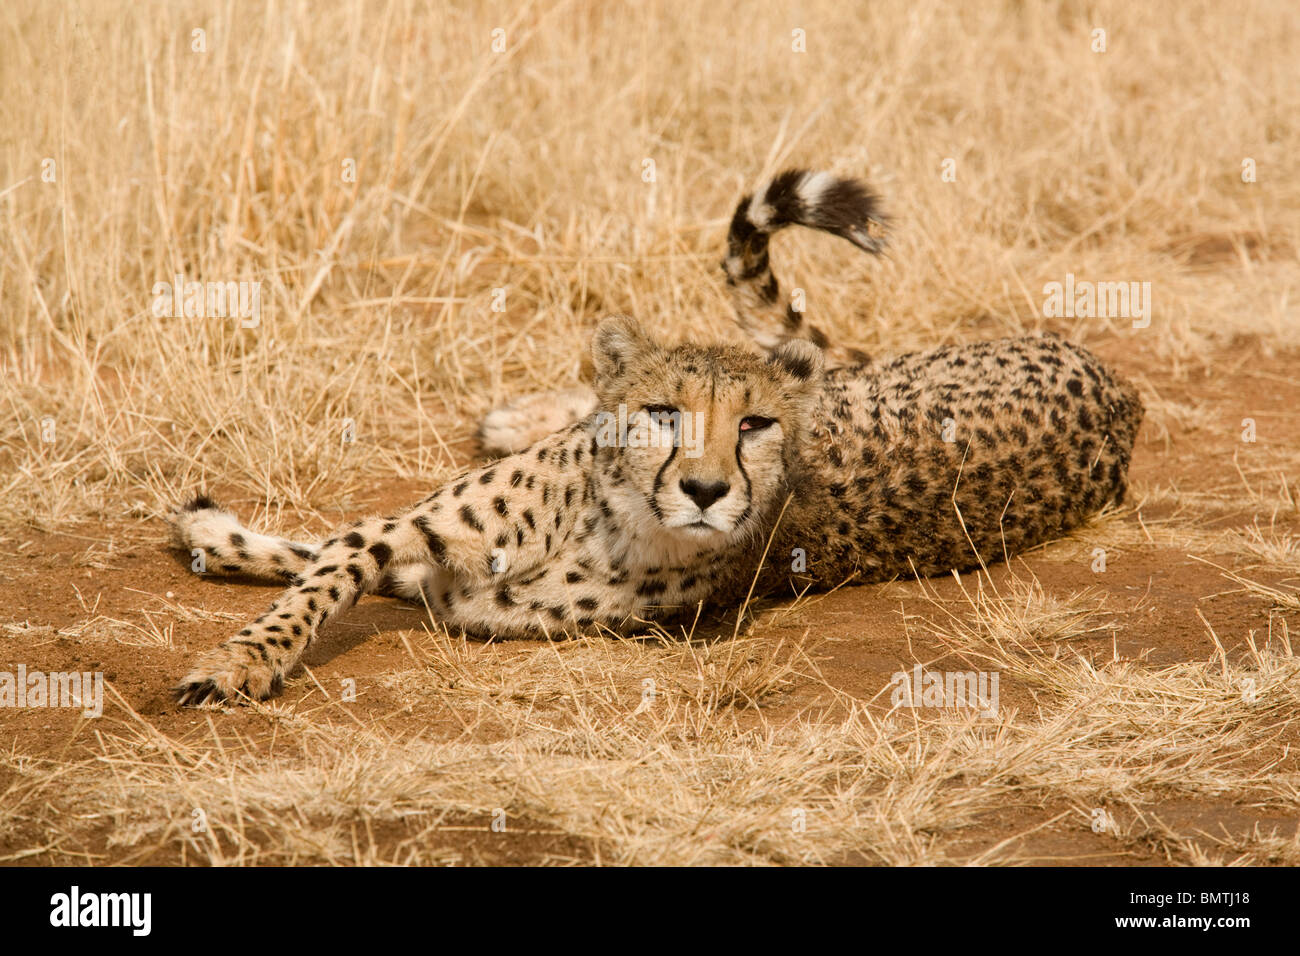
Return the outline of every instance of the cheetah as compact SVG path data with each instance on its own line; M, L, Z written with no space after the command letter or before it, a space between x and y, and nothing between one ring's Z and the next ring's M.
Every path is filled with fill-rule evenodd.
M663 344L627 315L605 318L593 335L594 386L522 400L487 414L479 431L485 451L500 456L463 472L408 509L351 524L317 545L255 533L203 495L169 515L176 546L204 554L209 572L270 577L288 585L267 611L220 646L202 653L173 693L184 705L275 696L321 627L370 592L417 601L452 632L499 637L549 637L589 631L621 634L711 608L736 609L750 597L973 569L1059 536L1125 494L1128 463L1144 410L1135 390L1084 349L1053 334L1014 337L878 359L832 343L781 295L769 261L769 239L779 229L796 224L842 237L870 254L881 250L885 222L876 195L860 182L826 173L791 169L740 201L731 220L723 268L739 324L756 346Z

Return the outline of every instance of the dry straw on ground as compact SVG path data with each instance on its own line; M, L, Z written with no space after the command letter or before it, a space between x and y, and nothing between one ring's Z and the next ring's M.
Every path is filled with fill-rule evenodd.
M727 217L738 195L764 176L793 163L864 175L884 194L895 225L888 257L873 262L827 236L782 236L773 262L834 337L882 353L1048 327L1127 359L1150 407L1145 441L1165 451L1220 419L1224 403L1168 386L1237 372L1295 347L1300 143L1300 24L1290 4L817 2L786 6L555 3L19 2L0 8L0 525L0 551L16 560L24 535L67 530L162 549L158 514L196 487L212 488L252 520L284 532L322 533L344 513L402 502L381 483L423 487L468 457L473 418L507 396L582 379L586 336L603 312L630 311L667 338L733 336L718 262ZM1013 862L1037 859L1018 836L1041 827L1078 827L1106 807L1112 850L1184 862L1300 862L1300 843L1273 834L1205 833L1161 816L1167 801L1208 801L1296 817L1300 776L1293 757L1300 678L1289 640L1296 610L1298 442L1199 481L1154 472L1137 482L1131 504L1042 553L1049 562L1104 546L1119 554L1191 553L1224 565L1223 590L1243 589L1276 612L1247 652L1157 666L1118 652L1127 609L1074 589L967 576L959 599L907 582L911 611L896 624L1030 689L1032 703L983 721L961 712L886 714L887 701L846 694L823 675L817 598L755 619L748 632L516 647L467 645L426 623L404 635L411 654L382 681L415 717L365 717L315 692L256 709L262 730L237 740L213 711L199 734L168 730L121 695L62 747L36 752L18 735L0 753L0 861L435 862L494 858L470 839L499 810L529 835L517 859L627 863ZM1153 283L1159 322L1137 331L1127 319L1043 319L1041 286L1066 275ZM228 612L140 597L150 612L127 622L87 604L67 639L171 650L191 627ZM154 284L179 274L196 281L261 281L261 323L153 315ZM72 563L79 573L124 561L111 544ZM51 641L17 621L0 642ZM988 822L1012 806L1032 822L1003 829ZM805 711L786 704L801 688L823 702Z

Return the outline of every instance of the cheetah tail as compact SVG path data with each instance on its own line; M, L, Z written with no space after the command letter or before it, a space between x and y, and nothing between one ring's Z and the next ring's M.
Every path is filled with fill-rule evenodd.
M827 173L795 169L782 172L755 192L739 201L729 228L727 257L722 263L740 327L767 352L792 339L807 339L827 351L828 367L863 364L869 357L860 350L831 345L823 331L804 321L803 311L793 302L781 303L778 282L770 267L768 247L770 235L789 225L800 225L845 238L864 251L877 255L883 247L882 231L886 220L879 208L879 199L866 184Z

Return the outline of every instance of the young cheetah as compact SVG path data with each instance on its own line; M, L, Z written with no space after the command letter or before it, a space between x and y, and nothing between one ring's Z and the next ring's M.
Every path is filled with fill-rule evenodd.
M620 632L709 606L734 607L753 595L974 568L1057 536L1125 493L1127 465L1143 410L1135 389L1103 368L1088 351L1051 334L952 346L878 362L835 346L780 299L768 256L769 236L790 223L828 231L874 253L882 221L874 196L857 182L796 170L782 174L739 204L730 226L725 271L740 323L766 355L727 345L662 345L626 316L606 318L594 335L595 387L523 401L488 414L481 431L485 447L507 456L459 475L407 510L355 523L317 546L255 534L203 496L178 509L171 518L177 545L205 553L208 571L280 577L289 587L255 622L200 658L175 691L183 704L275 695L322 625L370 591L421 601L447 627L480 634L545 636L592 627Z

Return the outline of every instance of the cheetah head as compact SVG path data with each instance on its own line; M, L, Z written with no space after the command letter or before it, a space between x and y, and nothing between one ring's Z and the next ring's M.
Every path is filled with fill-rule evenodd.
M795 462L819 391L824 360L821 350L804 340L783 344L766 359L734 346L662 345L652 340L634 319L616 315L600 323L591 347L596 370L597 444L616 451L605 452L607 493L619 499L617 507L644 523L655 523L697 550L718 548L761 527L763 520L785 501L788 472Z

